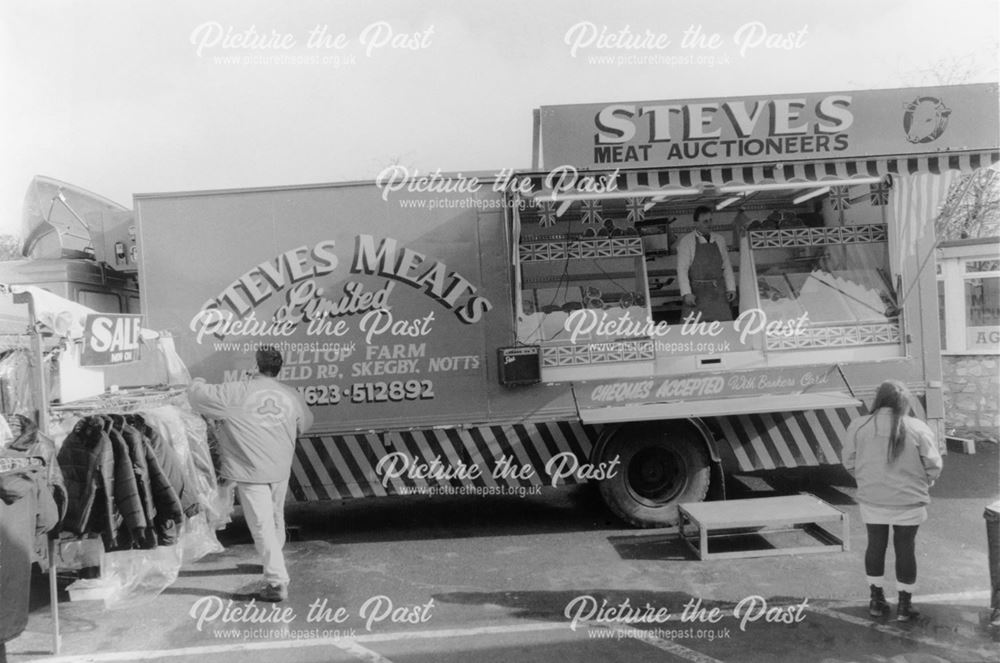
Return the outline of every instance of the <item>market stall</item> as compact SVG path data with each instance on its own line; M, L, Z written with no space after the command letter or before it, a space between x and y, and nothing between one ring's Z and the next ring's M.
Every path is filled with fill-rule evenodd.
M127 606L154 597L174 581L182 563L221 549L209 523L218 521L215 472L208 446L205 422L188 409L183 386L188 380L187 371L174 350L171 339L141 328L139 316L102 314L38 288L14 286L6 289L16 307L7 306L0 364L0 403L4 416L0 434L0 481L8 464L24 473L33 468L43 489L33 491L34 500L21 500L22 521L44 522L49 544L19 556L17 568L5 566L11 596L27 597L31 562L48 568L53 627L53 651L59 652L58 578L71 569L76 579L67 589L71 598L103 598L107 607ZM6 641L20 634L27 617L27 600L4 604L11 624L21 627L0 631L0 639ZM21 522L4 514L5 534L26 541L36 534L19 527L15 533L9 523ZM0 551L25 549L3 541ZM23 327L12 324L23 314Z

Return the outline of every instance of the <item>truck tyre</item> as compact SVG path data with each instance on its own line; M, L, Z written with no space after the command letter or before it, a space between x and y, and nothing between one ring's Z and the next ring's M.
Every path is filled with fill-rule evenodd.
M605 502L616 515L634 526L648 528L676 525L678 521L677 504L687 502L702 501L708 493L711 471L705 446L694 431L685 427L672 427L662 431L646 428L624 427L606 442L599 459L606 462L619 457L618 473L600 482L600 491Z

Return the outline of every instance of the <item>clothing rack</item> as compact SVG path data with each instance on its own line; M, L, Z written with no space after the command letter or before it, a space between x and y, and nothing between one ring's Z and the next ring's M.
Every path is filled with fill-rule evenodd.
M53 415L62 414L92 415L109 413L120 414L132 414L162 406L177 403L186 391L182 388L174 387L154 387L131 390L124 390L64 404L54 404L49 407Z
M26 304L28 309L28 326L26 332L8 336L13 337L18 348L26 348L28 352L32 384L36 409L33 415L40 431L45 434L49 432L51 419L62 419L67 416L82 416L106 414L133 414L171 404L181 404L185 392L184 388L161 386L121 390L95 397L67 403L54 404L50 402L44 356L43 338L48 338L39 321L34 298L30 292L17 292L13 297L15 303ZM57 578L57 539L48 537L50 607L52 616L52 654L60 655L61 646Z

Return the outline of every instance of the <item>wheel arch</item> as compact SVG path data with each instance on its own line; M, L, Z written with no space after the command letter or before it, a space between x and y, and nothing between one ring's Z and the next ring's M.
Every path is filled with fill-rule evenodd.
M694 432L698 441L702 444L710 459L711 477L708 500L725 499L725 475L722 458L719 452L716 440L706 422L700 418L686 418L681 419L647 420L615 423L604 427L600 432L590 454L590 463L599 463L608 441L618 434L633 430L656 428L660 430L683 427Z

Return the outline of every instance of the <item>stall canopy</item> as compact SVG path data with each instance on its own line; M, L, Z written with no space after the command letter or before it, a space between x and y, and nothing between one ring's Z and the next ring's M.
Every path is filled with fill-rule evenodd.
M761 164L742 166L717 166L701 168L661 168L634 170L589 171L580 175L600 180L604 191L589 193L576 191L569 193L554 191L548 172L529 175L531 186L531 197L539 201L600 200L622 199L623 203L630 198L684 197L686 203L714 206L735 195L755 194L752 202L763 205L790 200L802 193L802 187L823 186L842 186L862 183L870 185L872 196L880 193L880 182L888 176L913 175L921 173L938 174L959 170L966 172L1000 161L1000 152L994 150L930 156L830 161L823 163L805 163Z
M27 346L27 338L36 334L43 348L48 352L65 339L74 342L82 340L88 315L100 315L99 312L35 286L14 285L8 286L0 285L0 351ZM137 361L99 368L99 373L103 374L100 389L107 385L116 385L121 387L144 386L185 381L183 372L174 368L181 365L170 338L163 338L156 331L140 328L139 335L145 350ZM29 301L35 317L34 324L30 318ZM79 358L78 354L70 352L69 355ZM64 360L61 364L75 363Z
M41 324L49 331L60 337L76 340L83 336L87 316L99 314L96 310L64 298L36 286L16 285L6 286L0 285L0 290L6 290L12 295L11 306L0 308L0 320L5 325L4 330L13 333L23 333L28 327L29 322L27 306L19 305L29 296L33 302L36 321ZM157 332L141 328L140 333L143 340L154 340L160 336Z

